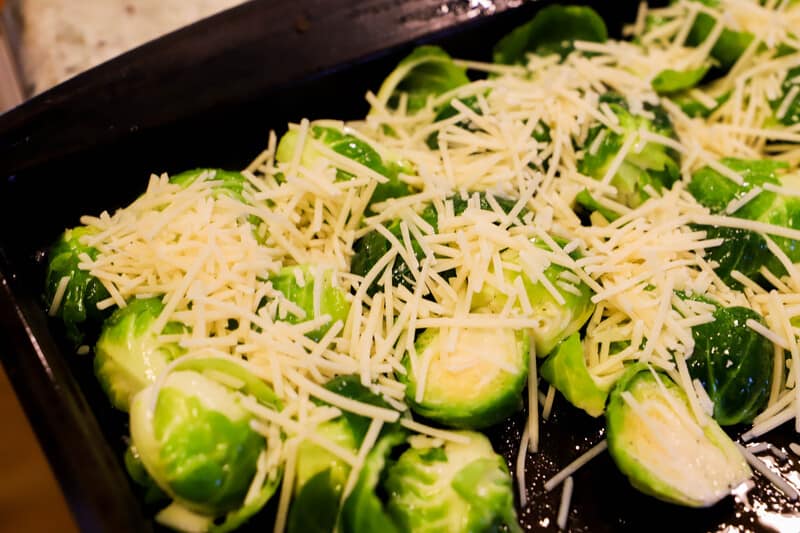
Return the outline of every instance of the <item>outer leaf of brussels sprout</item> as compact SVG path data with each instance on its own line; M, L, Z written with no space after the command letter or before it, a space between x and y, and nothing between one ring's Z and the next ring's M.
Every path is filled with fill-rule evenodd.
M243 195L244 187L246 179L240 172L209 168L196 168L170 176L170 182L176 184L187 187L197 180L197 178L204 174L210 174L209 180L220 183L215 189L223 192L240 201L245 202Z
M619 218L620 214L613 211L598 202L594 198L588 190L589 189L584 189L576 195L575 200L577 204L590 211L597 211L605 217L609 221L613 221Z
M563 58L574 49L573 42L577 40L600 42L606 42L608 35L604 20L590 7L574 5L553 5L541 8L532 20L516 28L497 43L493 50L493 59L495 63L508 64L523 64L527 63L526 54L533 53L540 55L558 54Z
M651 82L653 89L660 94L670 94L689 89L695 87L704 78L710 67L708 64L694 69L679 71L671 69L666 69L659 72Z
M280 405L271 388L235 362L219 358L187 358L172 368L159 388L152 386L145 389L134 397L131 407L130 424L132 440L147 471L157 484L179 504L192 512L211 517L225 515L232 521L241 521L257 510L253 505L243 506L243 501L256 470L257 459L266 445L265 438L250 428L252 415L239 404L239 393L206 376L205 372L223 373L241 384L240 391L254 397L264 405L279 409ZM277 486L279 476L275 476L263 488L257 500L262 506Z
M455 116L459 113L452 104L448 103L438 111L433 122L439 122ZM465 97L458 100L477 114L482 116L482 110L478 104L477 96ZM426 139L426 144L430 149L435 150L439 148L438 137L438 131L433 131ZM456 123L457 126L467 130L472 128L472 123L467 120L463 120Z
M405 431L397 429L387 433L379 439L367 455L358 479L353 489L344 502L340 516L340 526L342 533L378 532L385 533L400 533L401 530L385 509L384 505L376 491L381 481L381 477L390 455L395 448L405 443L407 435Z
M329 533L333 531L338 519L340 495L347 477L343 480L333 474L330 468L317 473L303 483L293 499L291 508L288 516L287 529L290 533Z
M56 314L64 324L68 338L77 345L84 341L112 310L101 311L96 307L99 302L108 298L109 294L101 282L87 271L78 268L80 262L79 255L86 253L91 259L96 259L98 252L96 248L87 246L81 242L81 238L98 233L94 228L84 226L80 226L66 230L48 251L48 265L46 274L44 299L46 305L50 307L62 278L66 277L70 279Z
M168 323L161 332L150 329L164 308L160 298L134 299L125 307L117 309L109 318L104 321L101 333L95 348L94 372L114 407L127 412L132 397L147 386L153 383L171 361L185 352L177 343L164 343L159 340L161 334L181 333L188 330L184 325L174 322Z
M693 355L687 362L691 376L700 380L714 403L714 419L723 426L750 422L765 406L769 395L772 379L774 350L771 342L745 324L750 318L763 324L763 320L757 312L744 307L719 307L714 313L714 321L692 327L695 344Z
M731 94L729 90L721 96L716 98L716 105L713 107L708 107L693 97L687 92L680 92L669 96L682 110L686 114L691 117L695 117L708 118L716 109L727 101Z
M544 276L552 283L565 302L559 303L541 282L533 282L524 273L509 269L503 274L508 284L516 283L516 278L521 276L530 303L533 309L533 316L539 320L539 325L531 329L538 357L545 357L564 339L580 329L589 318L594 310L594 305L591 300L593 292L585 283L579 283L576 287L579 294L559 288L560 275L567 269L552 262L544 271ZM495 312L499 312L505 305L508 296L487 285L472 298L473 307L486 307ZM509 264L519 264L517 251L507 250L501 254L503 261ZM549 249L544 243L537 241L537 245L544 249Z
M526 330L515 331L509 328L483 329L461 328L459 332L454 352L450 354L443 354L449 339L437 329L429 328L417 337L415 346L419 361L431 359L427 369L423 398L417 402L416 394L419 385L408 354L404 357L405 375L398 375L399 379L406 384L406 401L415 413L451 427L474 429L487 427L500 421L520 408L522 403L521 392L526 384L529 364L529 336ZM503 362L506 368L500 368L492 360ZM470 364L458 365L459 359Z
M470 81L466 74L466 69L456 65L448 54L439 46L424 45L416 48L406 57L399 62L397 66L383 82L378 91L376 96L378 100L388 102L390 108L396 108L401 93L407 93L407 112L412 113L423 108L430 97L439 95L466 84Z
M471 440L466 444L447 442L443 448L409 448L387 470L384 488L388 495L387 510L403 531L425 532L446 531L453 533L479 531L499 531L505 526L511 531L520 531L516 516L511 478L502 457L495 453L486 437L476 432L460 432Z
M270 279L274 288L282 293L284 297L305 311L305 317L299 317L287 312L286 320L293 324L301 323L317 318L314 314L314 303L315 283L321 280L319 308L320 315L330 315L330 321L314 331L307 333L308 337L318 342L335 322L340 320L344 323L349 312L350 304L346 297L346 291L332 284L332 271L320 269L319 276L315 276L310 265L285 267ZM299 286L295 273L298 268L304 281L304 286Z
M575 333L559 344L543 363L539 371L540 375L558 390L573 405L585 411L594 418L603 414L608 394L612 384L599 383L592 377L587 368L579 333Z
M726 71L732 67L753 39L753 35L748 32L740 32L725 28L711 50L711 56L718 60L721 69ZM698 12L693 25L686 40L686 44L690 46L697 46L703 43L718 22L713 16L703 12ZM695 0L706 5L715 7L720 3L716 0Z
M749 467L733 442L714 420L708 419L704 427L696 420L683 390L663 374L656 374L644 364L638 363L631 366L617 382L610 395L606 414L608 449L619 470L628 477L631 484L640 491L665 501L691 507L708 507L730 494L730 489L747 480L751 474Z
M788 70L786 76L781 85L781 95L777 98L769 102L775 113L782 105L792 87L796 84L794 80L800 75L800 65ZM786 126L790 126L800 122L800 95L796 95L792 100L781 117L772 117L777 122Z
M741 283L730 276L735 269L754 281L761 278L760 270L773 256L762 236L755 232L738 228L706 226L693 226L697 230L705 230L707 239L723 238L723 243L718 246L706 249L705 258L718 264L714 271L728 286L738 290L742 288Z
M126 470L135 483L140 486L145 490L144 501L149 504L168 498L168 497L159 487L148 473L142 463L135 446L129 446L124 455L124 462Z

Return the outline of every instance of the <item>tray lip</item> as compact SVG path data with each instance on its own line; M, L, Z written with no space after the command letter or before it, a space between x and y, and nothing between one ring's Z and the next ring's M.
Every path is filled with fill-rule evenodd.
M17 267L4 249L3 229L0 233L0 360L60 486L79 529L87 531L144 532L153 530L152 517L144 515L140 507L133 509L124 504L139 500L133 493L131 483L117 466L118 461L102 432L95 414L67 365L69 354L60 348L51 332L41 302L27 291L18 291ZM55 109L68 105L75 97L104 89L106 83L124 78L128 66L158 53L160 47L179 45L195 33L205 31L218 21L228 20L234 12L251 10L259 2L246 2L158 38L91 69L31 98L0 116L0 147L22 125L39 118L42 110ZM384 43L378 34L371 38L372 46L358 55L349 54L337 62L309 69L294 81L302 82L327 73L330 69L343 67L452 32L468 31L483 21L525 4L545 4L545 1L496 0L491 10L442 14L442 19L432 19L402 39ZM29 167L3 163L0 156L0 192L6 180L12 181L17 173L52 164L50 160L41 161ZM384 18L407 13L409 5L430 6L431 0L411 0L392 7L395 11L381 13ZM325 0L301 0L287 3L303 12L316 6ZM23 134L11 144L12 148L30 142ZM77 148L73 153L56 155L55 160L81 154ZM341 4L350 4L345 0L332 0ZM284 86L276 85L273 90L282 90ZM115 485L118 491L105 490Z

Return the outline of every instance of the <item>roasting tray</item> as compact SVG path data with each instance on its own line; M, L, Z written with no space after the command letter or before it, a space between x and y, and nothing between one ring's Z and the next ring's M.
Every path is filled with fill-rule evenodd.
M150 172L175 172L194 167L242 168L265 147L270 129L281 135L287 124L305 118L357 119L367 114L366 90L375 90L399 59L420 43L440 44L455 57L489 60L492 45L510 29L526 21L547 1L487 0L360 0L248 1L245 3L153 41L42 93L0 117L0 357L82 530L120 533L158 531L149 508L123 469L127 416L110 408L92 373L90 356L76 355L42 305L43 251L66 227L76 225L80 216L124 206L144 190ZM635 492L605 453L577 472L569 522L571 531L693 531L766 530L769 522L798 532L798 504L788 502L757 474L757 488L750 493L750 509L730 497L711 509L693 510L662 503ZM544 481L602 438L602 425L557 398L552 418L541 425L542 451L528 457L528 494L531 500L519 517L528 531L555 531L560 490L544 493ZM525 414L521 414L488 431L497 449L506 456L512 469ZM591 4L606 20L612 37L635 18L637 1L599 2ZM271 531L272 511L269 507L250 522L246 530ZM770 434L771 441L785 448L795 434L788 425ZM783 467L795 469L793 457Z

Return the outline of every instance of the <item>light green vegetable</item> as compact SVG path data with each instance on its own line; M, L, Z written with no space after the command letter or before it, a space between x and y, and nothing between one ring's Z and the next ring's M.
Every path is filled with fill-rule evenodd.
M162 342L159 336L185 333L188 329L184 325L174 322L168 322L162 331L153 331L153 325L165 307L160 298L134 299L125 307L117 309L103 324L102 330L95 348L94 372L114 407L124 411L128 410L132 397L141 390L153 383L170 362L185 352L176 342Z
M709 507L729 495L731 489L750 478L751 472L745 460L731 439L714 420L707 417L701 422L694 415L684 391L666 376L641 363L636 363L619 379L611 393L606 413L608 449L619 470L627 476L631 484L640 491L665 501L691 507Z
M485 435L474 432L457 432L469 441L465 443L448 442L441 448L407 448L395 462L386 460L402 443L399 437L382 439L371 452L357 484L343 507L342 533L367 531L423 533L430 532L456 533L498 531L520 532L515 510L512 482L503 458L495 452Z
M505 282L512 287L520 276L532 309L531 317L537 318L537 324L532 330L537 357L545 357L564 339L579 330L592 314L594 306L591 300L593 293L583 281L573 285L577 291L566 290L558 285L565 282L559 276L568 269L562 266L552 263L544 269L543 273L564 301L560 303L541 281L534 282L520 269L507 268L504 273ZM486 307L497 313L504 308L508 297L496 288L486 284L482 290L473 296L472 302L474 307ZM501 254L502 261L509 265L521 265L519 255L515 250L509 249ZM536 245L547 251L548 246L540 241L536 241ZM494 271L490 266L489 274L493 275ZM518 301L515 306L520 306Z
M407 353L403 360L406 373L397 377L406 384L406 401L415 413L451 427L475 429L487 427L500 421L522 406L522 392L527 380L529 361L529 335L527 331L507 328L459 328L452 352L448 350L450 339L447 332L429 327L415 341L416 361ZM420 399L416 396L419 389L424 391Z
M212 529L227 531L242 523L261 508L274 492L280 481L280 472L271 472L253 500L244 502L256 472L258 458L271 444L251 427L252 414L241 403L245 395L251 396L263 406L280 411L281 406L272 390L263 382L233 360L185 356L156 382L133 397L130 414L131 443L137 451L142 464L150 477L174 502L170 509L181 508L187 516L206 517L210 530L215 519L223 521ZM238 389L230 388L235 383Z
M573 405L585 411L594 418L604 414L606 401L613 382L602 382L593 377L588 371L579 334L575 333L561 342L542 364L539 370L539 374L559 391Z
M270 279L274 288L282 293L286 299L304 311L304 316L299 316L287 311L284 319L293 324L297 324L313 320L325 315L331 318L323 325L305 335L316 341L320 340L335 322L340 321L344 323L351 307L345 290L333 284L333 270L308 265L285 267ZM315 305L315 294L318 290L319 302ZM314 286L318 283L322 283L319 289ZM302 281L302 285L298 283L298 276ZM284 316L279 314L279 319Z

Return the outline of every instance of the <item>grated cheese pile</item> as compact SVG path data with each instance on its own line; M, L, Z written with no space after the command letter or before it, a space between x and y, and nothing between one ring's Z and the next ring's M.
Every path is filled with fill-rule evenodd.
M776 110L771 107L789 70L800 65L800 52L776 55L780 42L800 49L792 28L800 27L800 8L787 1L720 0L717 7L683 0L655 10L642 4L636 21L626 30L632 41L578 42L568 57L530 55L526 65L497 65L455 59L478 79L430 99L422 110L408 112L405 99L390 107L387 95L366 94L373 111L361 121L303 121L288 126L297 136L291 159L277 161L277 136L272 132L268 147L242 172L248 180L240 198L218 193L211 170L186 187L170 183L167 175L152 176L146 192L124 210L80 220L99 231L84 240L100 252L94 260L85 255L80 266L102 281L112 297L100 305L123 307L128 299L164 295L160 326L176 320L190 326L191 334L174 339L193 354L240 358L272 387L287 407L279 413L251 404L263 434L286 433L279 457L262 460L261 481L268 462L285 466L285 486L291 484L297 443L309 438L352 466L348 491L383 424L401 420L409 428L436 440L458 440L458 434L421 424L406 415L403 356L408 354L421 399L431 361L415 351L415 335L425 328L439 328L444 334L445 364L469 366L480 362L453 352L462 328L534 329L540 325L521 284L508 283L501 272L515 269L543 285L557 302L582 283L592 289L595 307L582 340L588 369L598 382L618 378L627 362L640 360L662 369L686 391L698 419L704 420L711 400L691 381L686 363L694 348L691 327L712 321L713 305L677 297L676 290L758 310L767 324L747 324L774 343L777 355L769 404L745 437L756 437L793 418L800 432L798 321L800 317L800 272L772 241L770 248L787 269L784 277L765 272L776 289L768 292L738 272L744 291L733 290L716 275L705 251L723 243L693 226L699 224L744 228L772 238L800 238L800 231L732 216L763 191L758 187L721 215L713 215L690 195L685 186L693 172L707 165L739 184L743 177L718 162L721 157L773 158L800 165L800 125L786 126L769 118L785 112L800 86L796 84ZM699 46L686 45L689 29L700 12L711 15L728 27L754 34L754 39L726 76L690 93L698 101L716 109L706 118L693 118L654 91L650 82L665 68L688 70L713 64L710 53L724 26L718 23ZM282 320L288 312L300 314L268 280L270 276L292 265L313 265L318 287L325 269L332 270L333 283L347 292L351 311L317 342L306 336L331 318L320 314L295 324ZM625 98L632 113L652 119L651 105L661 105L676 129L675 139L642 130L627 140L601 180L579 173L581 158L598 150L602 137L585 146L591 127L599 124L621 133L619 120L600 97L610 89ZM650 198L634 209L618 203L612 179L626 155L639 153L649 144L662 145L680 154L681 178L669 191L648 191ZM386 177L336 152L310 134L315 126L334 127L413 168L399 177L417 192L366 208L375 189ZM345 410L373 419L362 448L354 455L314 432L315 426ZM394 408L384 409L340 397L320 387L331 377L353 373ZM354 242L371 231L381 232L392 246L364 277L349 272ZM538 399L534 357L528 421L519 454L538 448ZM610 222L597 211L586 226L574 211L575 197L583 190L620 217ZM498 311L475 306L474 296L487 288L508 299ZM391 266L402 259L410 268L414 286L392 285ZM426 205L433 204L439 221L435 229L419 215ZM565 268L556 286L543 275L551 264ZM282 529L290 495L284 488L276 530ZM383 223L401 218L401 239L387 231ZM454 115L436 122L436 110L450 103ZM461 195L469 207L457 216L452 195ZM515 206L507 214L494 198L513 198ZM549 129L549 141L538 140L534 134L542 123ZM486 191L491 209L481 209L476 191ZM508 249L521 259L519 266L505 260ZM518 461L516 472L524 488L524 461ZM413 237L425 254L419 261L411 244ZM564 495L566 509L572 489L570 474ZM336 408L317 406L311 398L324 399ZM437 150L425 144L432 134L439 140ZM310 161L302 155L309 148L320 156ZM780 188L783 194L800 196L800 190ZM482 360L506 372L502 361ZM367 289L375 282L382 289L371 296ZM550 412L553 387L544 398ZM353 176L337 181L338 170ZM477 107L462 103L471 96Z

